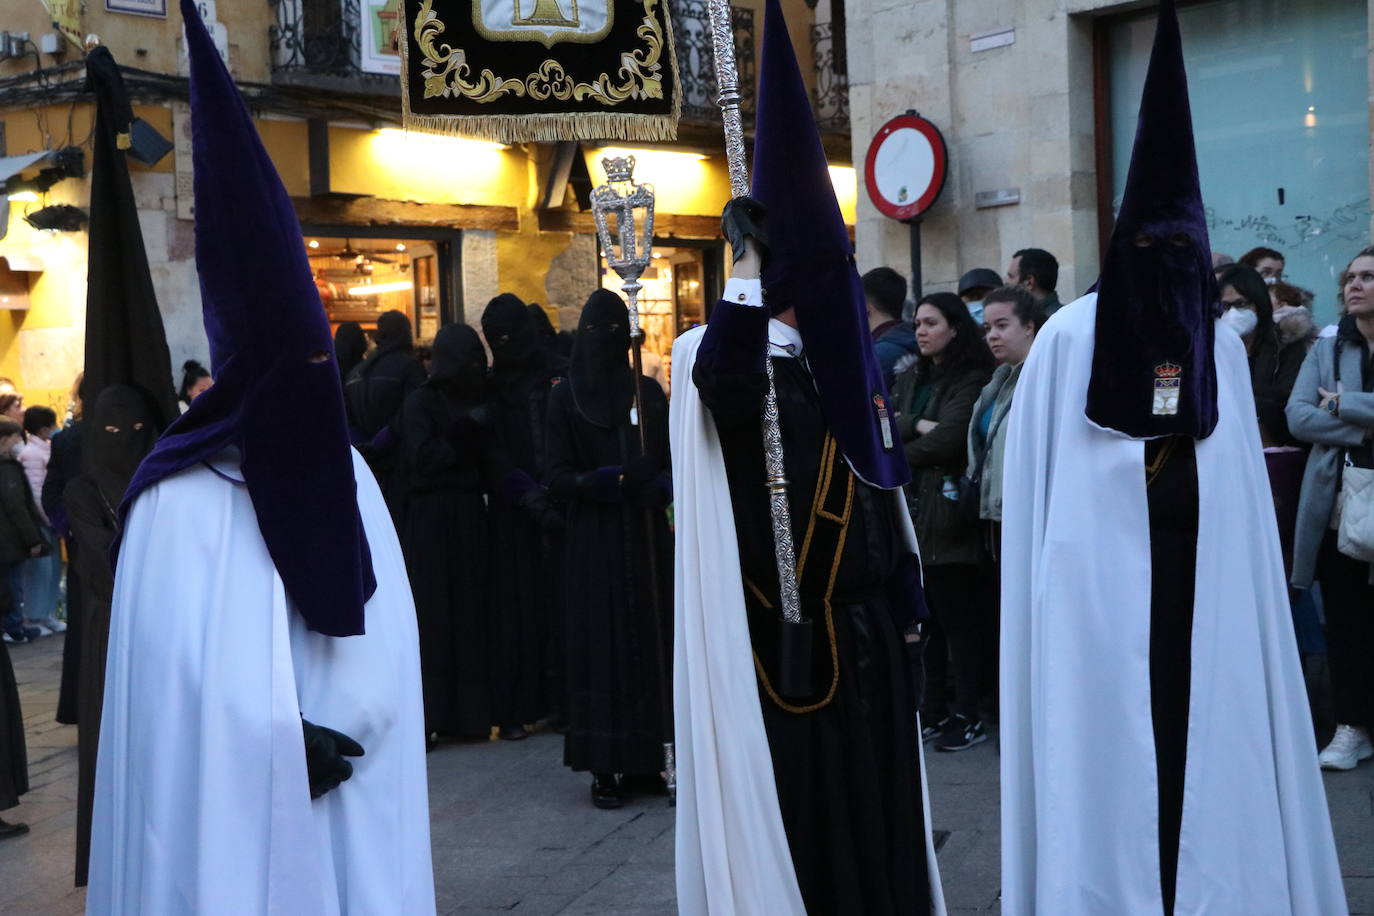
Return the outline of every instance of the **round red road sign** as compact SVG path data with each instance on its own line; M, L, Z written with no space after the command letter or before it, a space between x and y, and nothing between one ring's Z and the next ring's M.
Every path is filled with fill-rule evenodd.
M942 135L934 124L913 111L890 120L880 128L870 145L865 161L865 182L870 199L882 214L898 220L909 221L919 216L931 207L940 194L947 176L948 154Z

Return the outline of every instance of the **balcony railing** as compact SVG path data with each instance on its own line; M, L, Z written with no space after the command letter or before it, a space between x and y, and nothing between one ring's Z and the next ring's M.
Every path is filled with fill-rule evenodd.
M275 21L270 28L270 41L275 81L361 93L399 94L399 85L395 76L364 71L362 64L360 0L267 0L275 11Z
M817 124L821 131L848 133L850 129L850 120L847 75L837 69L835 55L836 47L831 22L812 25L810 32L816 81L813 100Z
M679 72L682 89L682 120L690 122L719 124L721 117L717 101L718 91L707 0L676 0L671 6ZM755 110L756 80L754 10L733 8L733 17L736 59L741 97L741 110L747 125L752 123Z

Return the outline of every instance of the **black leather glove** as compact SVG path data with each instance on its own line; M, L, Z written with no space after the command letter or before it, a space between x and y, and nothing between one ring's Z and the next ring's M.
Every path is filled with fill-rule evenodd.
M738 262L745 252L745 240L752 237L755 241L761 261L767 261L768 244L765 223L765 209L761 203L751 197L745 196L732 199L725 207L722 214L722 233L729 242L733 253L733 262Z
M545 532L552 532L562 530L565 526L563 515L554 505L548 496L547 490L542 487L537 487L527 491L519 497L518 504L532 520L536 521Z
M363 756L365 750L353 739L337 731L311 723L302 717L305 754L311 797L317 799L332 790L351 777L353 770L352 764L345 758Z

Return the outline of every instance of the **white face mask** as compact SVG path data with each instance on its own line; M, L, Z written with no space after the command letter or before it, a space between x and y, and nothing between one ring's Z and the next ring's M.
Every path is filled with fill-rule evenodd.
M1248 309L1229 308L1221 315L1221 320L1243 338L1253 333L1257 326L1258 318L1257 314L1254 310Z
M15 441L9 448L9 452L11 456L17 459L20 455L25 444L21 441Z

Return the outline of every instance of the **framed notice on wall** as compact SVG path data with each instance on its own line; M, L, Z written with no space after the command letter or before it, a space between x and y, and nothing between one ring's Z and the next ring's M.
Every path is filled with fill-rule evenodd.
M167 18L167 0L105 0L105 11L163 18Z

